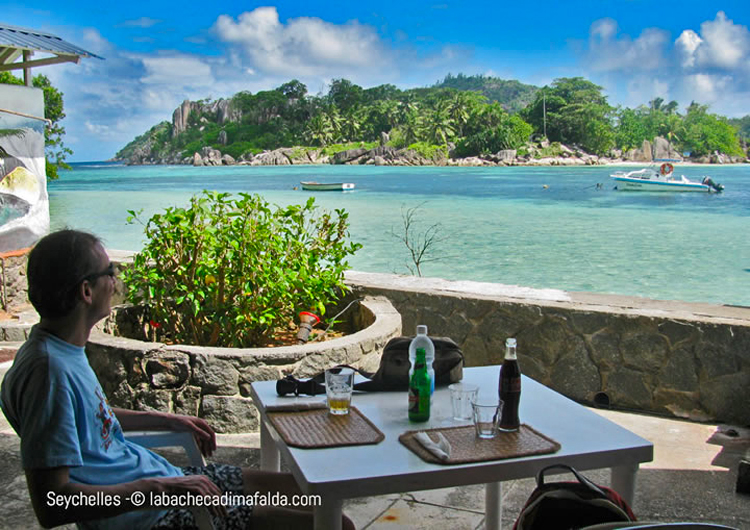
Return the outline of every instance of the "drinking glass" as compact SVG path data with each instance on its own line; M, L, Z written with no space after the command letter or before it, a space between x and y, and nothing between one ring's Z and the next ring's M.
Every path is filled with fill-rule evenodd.
M467 383L455 383L448 386L450 391L453 414L453 419L461 421L466 420L472 420L472 404L476 402L479 386Z
M498 432L498 424L502 409L503 401L489 403L473 403L472 406L474 422L477 437L483 439L491 439L496 437Z
M353 389L354 371L348 368L332 368L325 371L325 376L327 403L330 414L337 415L344 415L349 413Z

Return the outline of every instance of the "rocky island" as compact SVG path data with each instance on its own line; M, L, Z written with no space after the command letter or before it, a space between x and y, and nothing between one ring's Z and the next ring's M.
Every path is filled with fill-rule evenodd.
M186 164L195 166L337 164L392 166L566 166L648 162L665 158L701 164L721 164L747 162L747 147L743 135L724 118L710 114L707 107L692 102L684 116L676 112L677 102L665 104L658 98L633 110L609 107L599 87L581 78L563 78L542 89L521 83L480 76L458 76L449 76L435 87L402 91L388 84L366 90L343 79L332 82L328 95L308 96L305 85L295 80L269 91L252 94L243 91L228 99L183 102L173 113L171 122L162 122L127 145L113 159L130 164Z

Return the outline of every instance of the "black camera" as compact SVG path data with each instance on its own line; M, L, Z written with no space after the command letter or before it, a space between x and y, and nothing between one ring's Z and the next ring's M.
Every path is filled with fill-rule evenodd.
M276 387L277 394L280 396L284 396L290 394L297 396L301 394L309 395L313 396L325 393L325 386L322 384L312 379L306 380L297 380L293 375L288 375L282 379L277 380Z

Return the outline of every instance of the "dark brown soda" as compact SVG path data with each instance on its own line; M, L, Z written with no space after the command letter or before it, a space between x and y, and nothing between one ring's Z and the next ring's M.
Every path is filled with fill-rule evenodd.
M501 367L499 382L499 396L503 403L501 418L499 424L499 428L503 430L510 431L518 430L520 426L519 408L520 404L521 388L521 373L516 354L515 340L509 339L506 344L506 353L504 361Z

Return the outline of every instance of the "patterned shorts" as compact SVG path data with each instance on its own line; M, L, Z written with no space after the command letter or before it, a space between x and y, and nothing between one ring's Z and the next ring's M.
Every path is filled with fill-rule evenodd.
M184 475L205 475L224 492L243 494L243 484L242 469L235 466L220 464L210 464L204 467L191 466L182 468ZM218 530L238 530L251 528L252 506L248 505L227 506L228 517L212 517L214 528ZM195 519L190 509L174 509L166 512L151 529L156 530L198 529Z

